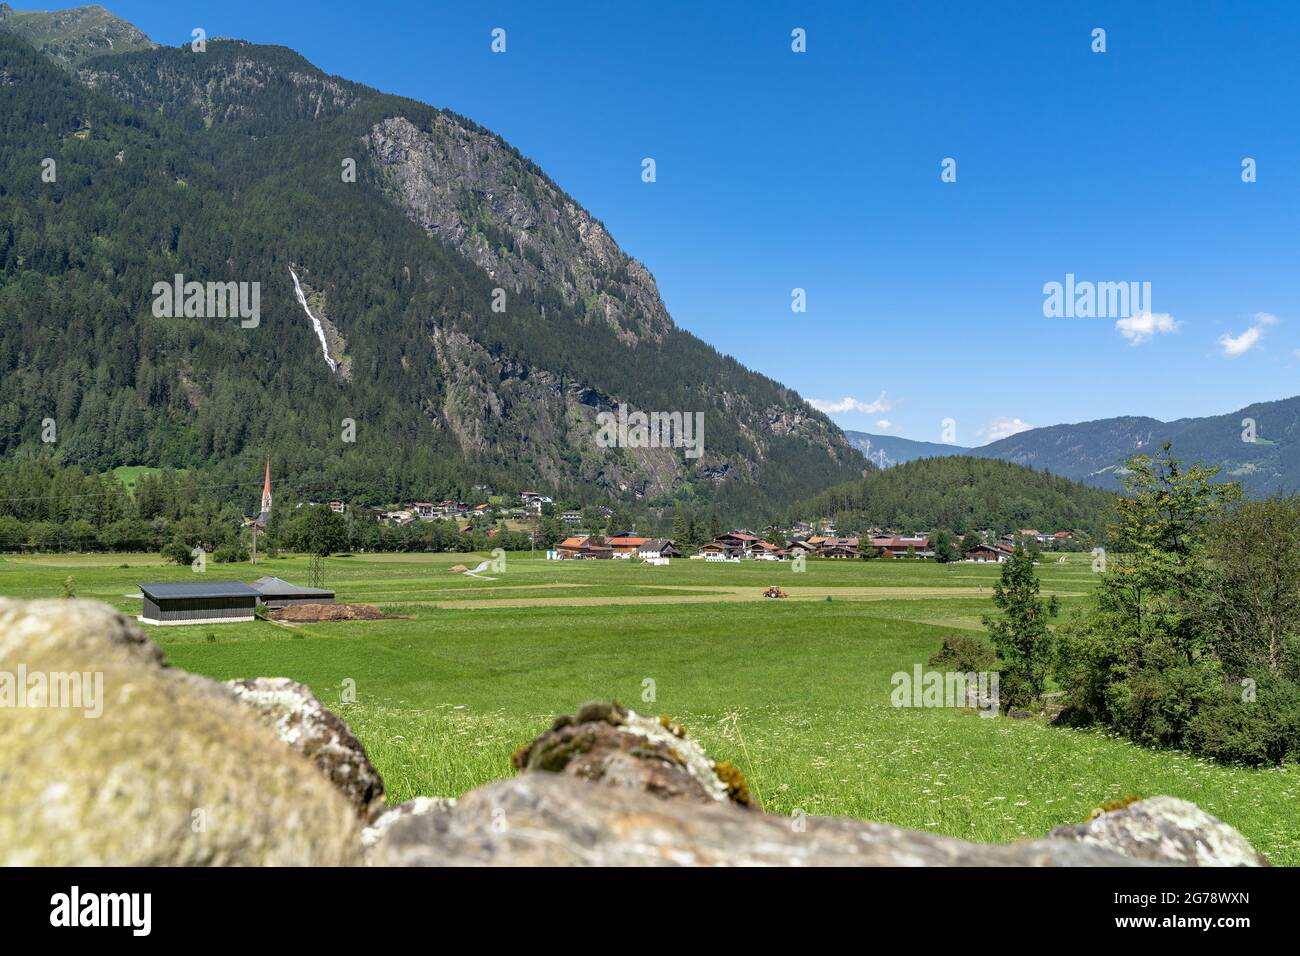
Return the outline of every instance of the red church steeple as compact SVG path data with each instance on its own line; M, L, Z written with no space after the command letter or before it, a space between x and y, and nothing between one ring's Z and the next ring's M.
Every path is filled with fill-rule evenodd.
M258 519L258 524L264 526L269 522L272 503L271 483L269 458L266 465L264 484L261 501L261 512Z

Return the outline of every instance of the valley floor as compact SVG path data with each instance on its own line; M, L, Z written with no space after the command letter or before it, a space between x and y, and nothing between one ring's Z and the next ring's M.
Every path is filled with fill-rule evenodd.
M392 803L421 795L453 795L511 772L509 755L563 713L588 700L616 698L634 709L673 715L717 758L736 762L767 809L775 813L844 814L977 840L1035 837L1058 825L1083 819L1099 804L1128 795L1170 794L1190 800L1238 828L1276 864L1300 865L1300 767L1260 770L1221 766L1176 752L1154 752L1101 733L1055 728L1034 720L984 719L972 711L891 707L891 675L924 664L948 632L979 631L999 569L962 563L809 561L802 575L785 563L708 564L680 559L663 568L619 561L552 562L513 553L490 582L448 572L453 564L477 564L466 555L363 555L326 558L326 581L341 601L375 604L403 619L294 625L264 623L148 628L174 665L215 677L286 676L302 681L352 725L387 783ZM133 616L141 609L134 587L141 581L194 580L188 567L163 566L154 555L52 555L0 558L0 596L57 597L70 574L79 597L102 599ZM1089 555L1069 555L1064 564L1049 556L1040 568L1044 591L1057 593L1068 615L1093 586ZM208 577L249 580L268 573L305 585L308 561L288 556L251 565L209 565ZM771 584L790 593L786 601L759 596ZM341 703L343 687L355 686L355 703Z

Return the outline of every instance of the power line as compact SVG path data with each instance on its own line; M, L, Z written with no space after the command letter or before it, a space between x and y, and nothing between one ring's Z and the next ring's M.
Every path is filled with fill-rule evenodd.
M99 492L91 492L63 495L0 497L0 503L7 502L67 500L89 498L115 497L123 493L133 497L133 493L122 484L119 488L106 490ZM218 488L227 488L245 485L255 487L261 482L255 481L232 481L228 482L191 486L187 485L183 490L206 490Z

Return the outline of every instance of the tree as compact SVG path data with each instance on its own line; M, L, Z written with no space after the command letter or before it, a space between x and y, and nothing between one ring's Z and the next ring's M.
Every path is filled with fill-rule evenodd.
M309 507L302 530L302 543L303 549L314 555L326 557L333 552L343 550L346 542L346 529L342 516L331 510L328 506L321 505Z
M1215 649L1229 676L1237 679L1259 669L1277 674L1300 667L1300 630L1300 496L1245 502L1215 526L1210 553L1219 579L1203 619L1215 624Z
M1036 703L1044 691L1052 659L1052 637L1047 622L1058 613L1059 605L1055 596L1044 602L1039 596L1039 585L1031 555L1023 547L1017 547L1010 558L1002 564L1000 579L994 587L993 601L1001 613L1000 617L984 616L983 622L1003 665L1000 693L1005 707L1024 706Z
M16 518L8 515L0 515L0 550L18 550L26 537L26 529L22 522Z
M1074 723L1098 722L1115 728L1142 744L1183 747L1197 714L1213 707L1224 691L1223 664L1214 651L1217 576L1210 557L1209 535L1240 495L1239 486L1214 482L1218 469L1195 465L1185 469L1165 442L1158 458L1142 455L1129 458L1125 479L1128 495L1115 503L1116 520L1110 536L1123 551L1109 558L1090 608L1061 630L1057 670Z
M566 529L562 521L553 516L543 516L539 523L539 532L538 539L540 544L546 549L551 549L566 536Z
M98 540L94 527L85 518L75 520L67 527L66 540L70 548L77 551L87 551L93 549Z
M949 563L957 557L957 552L953 545L951 534L946 530L940 529L933 533L931 541L932 548L936 562L941 563Z
M683 508L679 504L674 510L674 515L672 525L672 535L679 547L686 547L690 542L690 522Z
M1239 485L1214 483L1218 469L1197 465L1184 469L1166 441L1157 460L1141 454L1130 459L1124 481L1128 494L1115 503L1116 525L1113 534L1127 551L1103 576L1098 595L1112 622L1133 641L1133 650L1140 661L1146 645L1164 644L1188 663L1205 651L1205 632L1198 612L1212 579L1207 546L1210 529L1242 495Z
M605 525L605 532L607 536L612 536L622 531L630 529L632 522L626 510L619 508L615 508L610 514Z

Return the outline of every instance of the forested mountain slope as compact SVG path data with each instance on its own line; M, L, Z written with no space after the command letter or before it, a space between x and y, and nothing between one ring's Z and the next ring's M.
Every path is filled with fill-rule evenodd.
M107 53L119 53L152 48L156 45L142 32L130 24L113 16L100 5L87 6L52 12L15 10L7 3L0 3L0 29L21 37L42 53L69 70L89 58Z
M791 517L815 518L834 517L841 528L857 530L875 525L905 531L925 531L941 528L956 532L990 529L1004 533L1032 529L1048 533L1064 530L1083 531L1095 539L1103 535L1112 515L1113 494L1059 476L1000 461L966 456L923 458L871 473L861 479L823 491L792 509Z
M706 502L725 513L749 513L858 475L868 466L833 424L789 389L740 365L672 324L648 270L622 253L602 225L506 142L461 117L322 73L290 49L211 40L205 52L162 48L85 58L75 74L43 57L0 26L0 371L0 454L50 454L41 441L46 418L58 427L53 454L91 470L138 464L201 468L220 478L261 474L256 463L271 455L278 473L304 492L378 503L460 492L478 483L506 492L530 486L587 497ZM704 413L704 455L692 460L679 448L603 448L596 441L596 415L621 403L642 411ZM236 318L155 317L153 286L178 275L199 282L259 283L261 314L255 328ZM291 269L298 277L336 366L295 294ZM41 176L48 158L58 173L53 183Z

